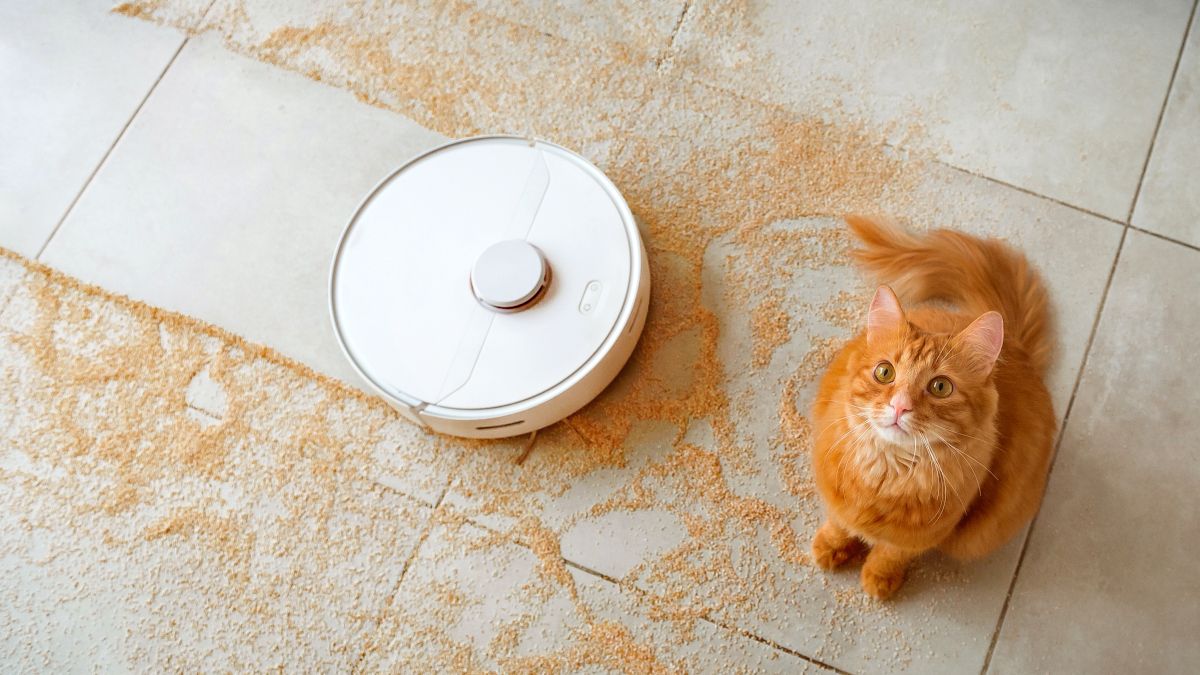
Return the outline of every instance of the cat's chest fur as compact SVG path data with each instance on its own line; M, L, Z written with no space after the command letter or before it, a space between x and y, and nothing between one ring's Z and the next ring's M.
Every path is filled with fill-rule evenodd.
M945 459L946 448L934 446L910 453L880 440L872 439L846 448L838 463L846 469L835 476L825 490L827 503L845 525L867 539L895 538L898 531L906 537L940 536L953 527L969 507L980 486L974 475L964 474Z

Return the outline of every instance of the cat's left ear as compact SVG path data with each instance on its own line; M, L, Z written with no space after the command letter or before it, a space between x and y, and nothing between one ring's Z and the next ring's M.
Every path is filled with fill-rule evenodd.
M868 343L876 343L882 340L898 337L901 331L905 326L905 315L897 297L890 287L883 285L878 287L870 306L867 317L867 333Z
M1003 342L1003 320L1000 314L994 311L989 311L980 316L954 338L955 342L962 348L974 367L984 375L990 373L999 355Z

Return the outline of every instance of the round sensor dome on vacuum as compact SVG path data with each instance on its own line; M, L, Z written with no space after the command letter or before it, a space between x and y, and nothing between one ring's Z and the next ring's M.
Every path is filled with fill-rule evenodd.
M544 288L548 280L548 269L544 256L535 246L524 240L516 239L497 243L486 249L475 262L471 274L471 283L477 298L487 307L499 310L512 310L528 303Z

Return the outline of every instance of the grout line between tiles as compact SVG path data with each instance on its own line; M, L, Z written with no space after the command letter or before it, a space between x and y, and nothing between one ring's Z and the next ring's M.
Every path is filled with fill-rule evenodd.
M1142 167L1126 220L1127 223L1131 223L1139 199L1143 184L1157 141L1162 123L1168 106L1175 81L1177 76L1193 25L1199 0L1194 0L1192 9L1187 22L1179 50L1172 70L1152 135L1150 144Z
M565 558L562 560L566 566L571 567L602 579L612 584L624 587L624 585L617 579L611 576Z
M702 615L700 619L713 625L719 627L770 647L778 651L792 655L820 668L841 675L852 675L850 672L782 645L774 641L738 627L722 623Z
M433 507L434 510L440 509L445 499L458 480L456 476L451 476L451 477L441 491Z
M216 4L218 0L210 0L208 5L200 16L189 29L188 32L193 35L197 34L200 32L213 8Z
M1200 245L1193 244L1180 240L1140 227L1130 225L1129 228L1142 234L1148 235L1182 247L1196 251L1200 251Z
M382 609L380 618L389 611L407 573L412 566L421 548L427 539L434 526L435 509L431 515L415 545L406 559L395 584L387 597L387 603ZM351 672L361 672L361 666L366 657L369 650L368 645L363 645L363 649L356 659L351 667Z
M1127 222L1111 216L1080 206L992 176L959 166L947 160L932 157L928 160L958 172L988 181L1033 197L1047 201L1110 223L1125 226ZM713 83L704 78L691 74L685 69L680 76L691 82L710 87L752 104L777 108L790 115L799 115L800 111L778 104L770 103L728 87ZM883 145L899 151L916 151L918 147L889 141ZM660 66L667 55L664 51L664 56L657 61ZM1193 5L1193 18L1197 6ZM1141 178L1137 188L1140 190ZM1173 73L1171 83L1175 79ZM1154 132L1157 134L1157 124Z
M1116 252L1105 285L1097 312L1086 345L1081 363L1076 376L1055 444L1045 485L1048 486L1066 431L1084 373L1088 364L1093 343L1099 328L1102 316L1130 227L1126 226L1122 231ZM994 652L1008 612L1016 585L1036 526L1041 514L1040 508L1027 529L1006 595L996 622L981 671L981 675L986 675L989 671Z
M223 417L205 409L186 402L185 407L207 417L217 423L220 423L224 421Z
M778 651L800 658L807 662L840 675L852 675L849 672L810 656L741 628L723 623L704 615L698 618L703 621L717 627L737 634L770 647ZM645 596L646 592L639 588L621 582L611 576L565 558L562 559L565 565L594 576L635 594L640 597Z
M440 508L445 498L456 483L459 471L465 462L461 457L453 470L452 469L448 478L437 498L433 506L435 511Z
M423 531L406 560L391 594L393 596L398 592L404 578L418 554L420 549L424 544L435 524L434 520L438 506L431 510L430 517L425 526Z
M1132 229L1196 250L1200 248L1132 226L1131 222L1157 140L1184 52L1193 26L1199 0L1194 1L1172 71L1131 204L1105 285L1100 302L1086 345L1082 361L1079 367L1059 432L1047 477L1048 486L1066 432L1069 421L1098 330L1128 233ZM985 675L989 672L992 660L1032 538L1040 513L1040 508L1026 531L1019 556L987 650L980 675Z
M744 629L722 623L705 616L699 616L700 619L714 626L733 632L782 652L795 656L807 662L840 675L853 675L849 672L758 635ZM622 590L633 593L639 597L647 595L646 591L581 564L560 556L564 565L596 577L614 585ZM507 533L489 525L478 521L471 514L462 514L471 525L483 530L506 538L513 544L529 550L529 545Z
M88 176L81 187L34 256L33 260L39 260L74 209L85 192L109 158L166 74L190 40L190 36L185 36L154 82L126 122L117 136Z
M395 583L387 597L387 603L381 611L381 616L390 610L392 603L399 591L405 577L415 561L420 551L436 524L435 519L443 499L448 492L453 482L453 477L447 483L436 503L430 511L429 517L425 524L419 537L405 561ZM364 645L362 651L355 660L349 672L361 672L362 663L365 659L369 650L369 645ZM417 498L397 491L397 494L401 494L417 503L424 504L428 503Z
M405 562L389 595L388 607L384 611L390 608L391 602L399 592L403 581L432 530L436 525L435 520L437 513L441 508L445 499L457 481L457 475L466 460L460 459L455 468L451 470L450 475L438 496L430 511L430 515L416 544ZM361 672L362 663L366 657L368 649L365 645L363 650L351 668L351 672ZM536 437L536 431L529 445L531 450ZM410 497L416 501L424 504L428 503L414 497ZM408 496L405 492L399 492Z
M437 513L441 508L445 498L456 483L458 473L465 462L461 457L447 479L430 511L430 516L409 556L405 561L397 580L389 595L388 606L384 608L385 613L390 607L392 601L399 592L403 581L432 530L436 524L435 520ZM351 672L362 672L361 667L369 649L365 644L363 650L351 667ZM396 492L422 504L428 505L428 502L402 491L396 490Z
M1075 211L1118 225L1125 226L1125 222L1089 209L1067 202L1057 198L1048 196L985 174L970 170L936 158L935 162L953 170L988 181L1007 188L1015 190L1024 194L1048 201Z
M656 60L655 65L656 71L660 69L662 65L668 58L674 47L677 36L692 5L692 0L684 0L679 16L668 39L666 47Z

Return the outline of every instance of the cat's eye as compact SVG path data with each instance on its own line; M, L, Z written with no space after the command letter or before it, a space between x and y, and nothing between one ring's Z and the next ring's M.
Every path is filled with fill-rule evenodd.
M895 378L895 371L893 365L885 361L879 363L874 370L874 378L877 382L886 384L892 382Z
M939 376L931 380L928 386L928 391L937 398L946 398L953 392L954 388L949 379Z

